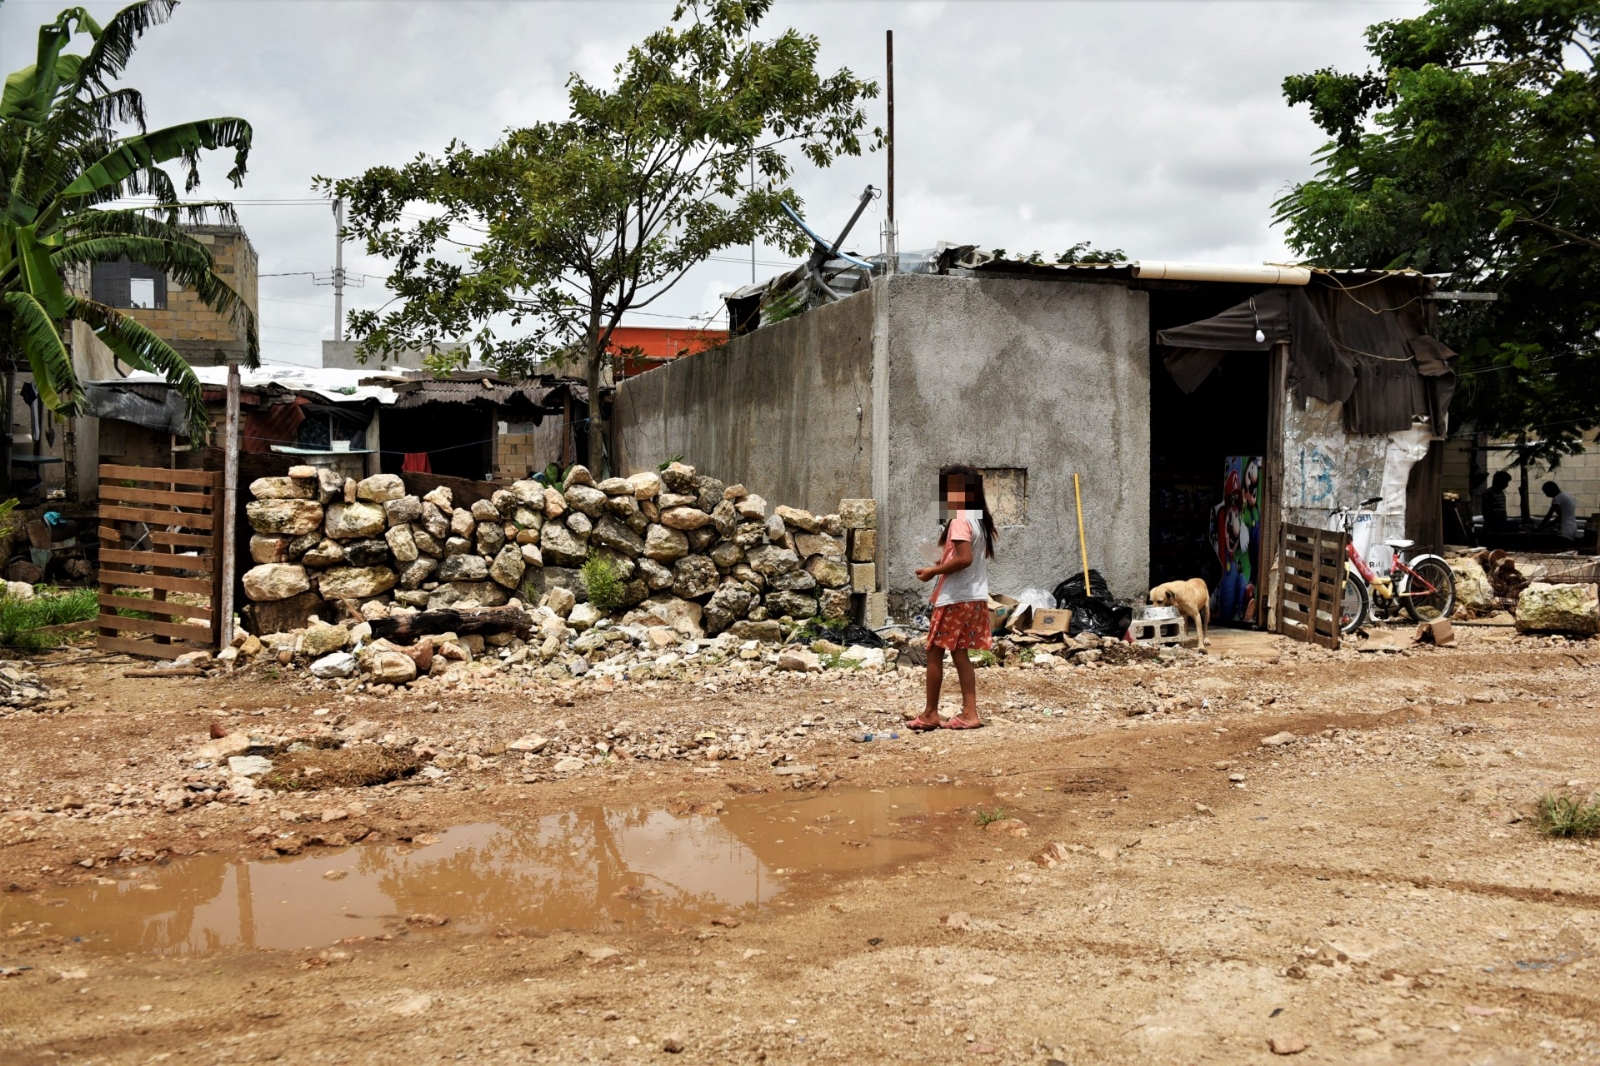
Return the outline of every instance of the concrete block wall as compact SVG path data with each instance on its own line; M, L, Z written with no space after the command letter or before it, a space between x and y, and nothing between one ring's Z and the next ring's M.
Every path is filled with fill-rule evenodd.
M1043 280L902 275L889 278L880 293L881 333L878 370L886 419L879 466L879 583L889 592L890 614L901 618L926 600L929 590L914 579L917 539L937 533L937 469L949 462L1009 471L1027 471L1020 525L1001 526L988 570L991 592L1014 594L1032 586L1047 590L1081 569L1072 474L1080 476L1091 567L1102 571L1117 598L1139 597L1146 591L1149 571L1149 297L1126 286Z
M624 475L655 469L662 461L681 455L704 474L729 482L762 487L769 497L825 514L842 499L874 496L872 472L874 293L870 291L729 341L726 345L672 362L618 384L613 415L617 471Z
M1539 487L1547 480L1555 480L1563 490L1572 494L1577 502L1579 515L1584 516L1600 512L1600 441L1595 434L1591 434L1582 453L1564 458L1554 469L1536 464L1529 468L1530 492L1530 511L1536 519L1548 512L1549 504ZM1499 469L1504 462L1504 453L1491 453L1490 470ZM1508 492L1508 507L1515 507L1516 479ZM1519 473L1513 464L1510 468L1515 480Z
M535 453L535 434L507 432L498 435L496 444L495 475L497 480L526 478L544 466Z

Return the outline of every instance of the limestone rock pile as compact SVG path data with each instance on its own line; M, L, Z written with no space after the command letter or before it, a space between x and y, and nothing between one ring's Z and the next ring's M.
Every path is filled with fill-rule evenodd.
M256 479L247 505L253 565L243 576L250 628L266 634L303 629L314 614L327 621L341 614L330 602L369 618L394 611L505 605L513 598L550 607L580 632L609 616L592 603L579 569L591 558L604 559L620 584L620 601L612 612L625 626L668 627L690 641L729 631L741 639L775 639L776 621L858 616L856 597L875 591L876 509L874 500L843 500L838 514L821 515L768 502L740 485L729 486L678 462L662 470L596 481L588 469L574 466L561 486L521 480L467 506L455 506L448 487L412 496L398 475L377 475L357 482L313 467L295 467L286 476ZM377 661L393 651L369 646L355 664L367 673L403 674L400 663ZM342 659L327 670L348 668Z

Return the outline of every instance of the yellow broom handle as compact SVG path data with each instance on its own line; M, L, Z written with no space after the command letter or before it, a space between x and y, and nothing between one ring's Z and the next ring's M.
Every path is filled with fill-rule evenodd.
M1085 589L1087 595L1089 566L1084 528L1083 513L1079 475L1074 472L1074 487L1082 564L1082 570L1085 580Z

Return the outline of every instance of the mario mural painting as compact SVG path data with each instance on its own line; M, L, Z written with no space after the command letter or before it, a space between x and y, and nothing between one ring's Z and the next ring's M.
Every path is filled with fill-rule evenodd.
M1260 507L1259 492L1262 461L1260 457L1238 456L1225 459L1223 475L1224 488L1222 501L1213 508L1209 537L1222 574L1212 594L1211 613L1213 620L1238 622L1254 619L1256 611L1256 577L1259 561Z

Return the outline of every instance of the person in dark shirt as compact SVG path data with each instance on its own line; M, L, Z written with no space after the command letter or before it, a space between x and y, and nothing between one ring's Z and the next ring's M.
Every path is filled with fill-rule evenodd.
M1512 479L1511 474L1502 469L1493 476L1490 488L1483 494L1482 503L1484 532L1506 532L1517 528L1509 522L1507 515L1506 489Z

